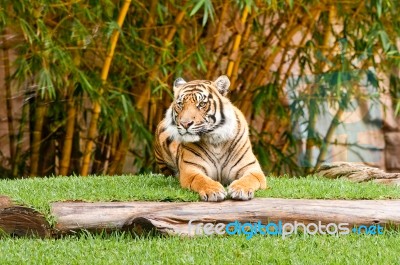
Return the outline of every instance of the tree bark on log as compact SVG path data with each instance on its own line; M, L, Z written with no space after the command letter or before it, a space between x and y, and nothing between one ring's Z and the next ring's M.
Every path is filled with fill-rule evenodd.
M13 236L31 236L43 238L51 237L51 230L50 225L44 216L38 212L33 209L26 207L14 205L11 199L6 196L0 196L0 231L5 234Z
M324 177L333 179L340 178L345 178L355 182L362 182L371 181L384 184L400 186L400 173L388 173L378 168L368 166L359 163L339 162L334 163L326 164L321 166L317 169L315 173Z
M296 221L304 224L321 222L321 224L336 223L348 223L349 227L355 225L368 225L379 224L388 228L400 228L400 200L322 200L261 198L248 201L235 201L229 200L218 203L196 202L100 202L93 203L81 202L56 202L51 205L51 211L57 222L56 227L60 233L67 233L82 230L96 231L103 230L126 230L140 232L154 229L162 234L175 235L194 235L195 231L189 228L188 222L195 220L192 224L205 223L228 223L236 221L243 223L255 223L259 221L263 224L280 221L293 223Z

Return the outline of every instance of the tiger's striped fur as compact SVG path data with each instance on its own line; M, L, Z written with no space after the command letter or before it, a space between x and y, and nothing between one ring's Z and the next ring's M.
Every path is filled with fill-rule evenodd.
M174 99L164 118L157 127L155 145L155 157L160 170L167 175L178 175L182 187L191 189L199 193L202 200L207 201L221 201L228 195L223 185L229 185L228 194L232 199L247 200L253 198L256 190L266 188L266 179L257 159L253 154L248 132L248 125L241 111L234 106L226 96L230 83L228 77L222 76L215 81L199 80L186 83L181 77L174 82Z

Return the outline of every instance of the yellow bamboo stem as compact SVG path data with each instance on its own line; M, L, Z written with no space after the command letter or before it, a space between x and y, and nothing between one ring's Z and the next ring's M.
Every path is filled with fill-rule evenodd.
M94 144L94 138L96 137L97 129L97 125L99 117L101 110L101 106L98 100L95 100L93 103L92 115L88 131L85 149L83 156L82 162L81 175L84 176L88 175L91 158L92 151ZM119 36L119 30L114 30L110 40L110 45L102 70L101 75L101 79L104 85L107 80L111 63ZM119 14L117 21L118 25L121 29L132 0L125 0ZM103 92L102 88L99 92L100 96Z
M229 1L225 1L222 8L221 15L219 16L219 20L218 24L217 29L214 35L214 41L212 47L212 52L215 53L218 47L219 42L223 24L225 20L224 21L229 5L230 7L230 3ZM207 65L207 72L206 79L211 79L215 76L212 76L216 73L212 70L217 63L219 63L219 60L214 60L210 59Z
M66 131L61 155L62 155L60 163L60 169L59 174L63 176L67 176L70 165L70 162L72 150L74 130L75 130L76 110L75 102L73 94L74 92L74 85L73 83L68 86L67 95L68 100L67 103L67 110ZM78 53L74 51L74 64L78 67L80 64L80 57Z
M148 42L148 40L150 36L150 30L151 28L154 24L154 18L156 11L156 9L158 2L157 0L151 0L150 5L150 9L148 19L146 22L145 26L145 30L143 36L143 41Z
M187 11L184 10L180 11L175 20L175 25L176 26L172 27L167 36L164 43L166 47L169 43L173 38L175 34L177 29L177 25L181 24L182 21L186 12Z
M62 154L62 158L60 164L60 175L65 176L68 174L70 163L71 154L73 141L73 136L75 127L75 123L76 111L75 104L72 93L74 89L70 89L70 94L69 95L67 115L66 128L66 132L63 144Z
M235 37L231 52L231 57L227 67L226 75L229 77L231 77L234 65L234 58L232 58L239 48L242 37L242 32L238 32ZM243 26L246 22L249 11L248 7L246 6L243 11L241 19L241 23Z
M242 53L239 49L238 52L237 58L234 62L234 63L231 75L231 85L232 89L235 89L236 87L236 82L238 75L240 65L242 57ZM252 25L252 23L247 22L247 23L243 38L242 39L244 43L248 43L247 42L250 36Z

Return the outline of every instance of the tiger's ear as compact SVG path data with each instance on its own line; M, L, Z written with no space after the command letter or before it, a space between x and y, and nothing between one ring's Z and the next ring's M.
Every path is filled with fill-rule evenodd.
M177 96L178 95L179 87L187 83L186 82L183 78L182 78L180 77L176 79L173 84L173 88L174 96Z
M224 96L226 96L229 90L230 82L229 78L225 75L221 75L221 76L217 78L214 82L219 92Z

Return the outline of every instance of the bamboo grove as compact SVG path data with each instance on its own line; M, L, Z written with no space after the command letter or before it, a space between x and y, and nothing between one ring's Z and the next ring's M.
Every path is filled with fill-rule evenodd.
M375 97L358 89L359 80L364 76L381 92L380 80L377 73L385 73L391 77L390 93L398 113L398 78L394 73L399 61L399 53L396 44L400 31L398 1L380 0L355 1L311 0L231 0L144 1L126 0L83 1L77 0L4 0L0 2L1 61L6 83L1 85L5 91L6 113L0 115L7 120L9 151L2 158L2 176L9 177L61 175L120 174L127 168L132 172L155 171L152 150L153 131L171 102L171 85L176 78L182 76L187 80L200 79L214 79L224 73L231 78L231 100L244 112L249 122L255 151L266 172L299 174L312 165L309 151L314 147L321 149L317 163L324 161L327 145L342 113L351 107L350 98ZM326 135L322 136L314 132L320 102L328 102L338 110ZM307 134L305 164L298 161L299 141L293 134L294 122L301 117L306 118ZM298 85L300 79L310 74L314 81ZM288 101L288 90L295 91L296 98ZM21 99L17 105L15 98Z

